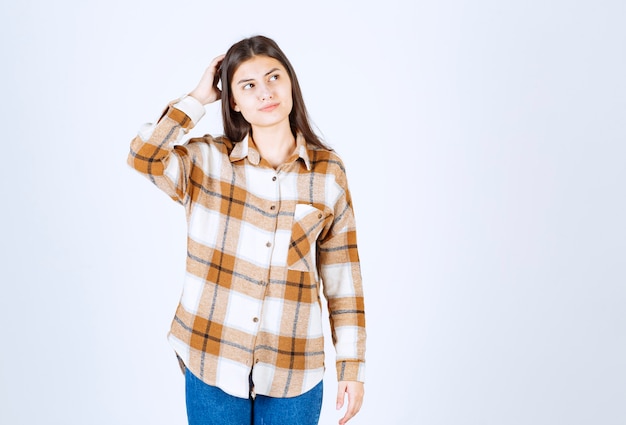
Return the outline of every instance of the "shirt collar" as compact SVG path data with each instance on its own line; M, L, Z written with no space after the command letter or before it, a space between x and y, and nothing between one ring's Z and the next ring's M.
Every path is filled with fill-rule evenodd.
M248 157L248 160L254 165L258 165L260 161L260 155L258 151L247 134L244 139L240 142L234 144L233 150L231 151L230 158L231 162L235 162Z
M260 162L260 155L252 139L247 134L241 142L235 144L230 155L230 161L235 162L248 157L248 161L253 165L258 166ZM306 167L310 172L311 168L306 141L302 134L298 133L296 140L296 149L295 154L304 161Z

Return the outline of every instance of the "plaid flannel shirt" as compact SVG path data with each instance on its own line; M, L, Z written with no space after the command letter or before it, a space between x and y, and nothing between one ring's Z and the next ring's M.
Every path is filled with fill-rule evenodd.
M324 349L320 286L327 301L334 347L338 380L364 381L365 331L364 306L354 218L344 166L335 152L310 147L299 135L296 152L286 163L275 169L262 159L250 137L236 144L222 137L205 136L182 143L182 139L204 114L204 106L187 95L167 107L157 124L146 124L132 141L128 163L185 208L188 227L186 270L182 295L167 339L185 366L203 381L237 397L249 398L251 375L255 393L275 397L292 397L305 393L324 378Z

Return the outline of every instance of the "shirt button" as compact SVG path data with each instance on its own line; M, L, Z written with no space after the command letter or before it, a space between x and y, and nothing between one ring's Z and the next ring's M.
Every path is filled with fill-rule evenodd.
M259 362L259 359L257 359L253 362L256 364L260 363Z
M253 322L257 323L259 320L257 317L254 317L253 320Z
M322 218L322 214L320 214L322 213L318 214L318 218L321 219Z
M272 181L276 181L277 177L275 176L273 176L272 179Z
M270 208L270 210L273 210L271 211L275 210L276 206L275 208L275 205L272 205Z
M266 247L271 247L272 243L271 245L271 242L268 241L266 244Z

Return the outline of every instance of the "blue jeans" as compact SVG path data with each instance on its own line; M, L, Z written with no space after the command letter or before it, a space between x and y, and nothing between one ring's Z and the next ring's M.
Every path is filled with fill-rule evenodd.
M245 399L232 396L213 386L207 385L195 376L187 369L185 373L186 401L188 420L189 425L318 425L323 395L323 381L305 394L291 398L277 398L258 395L254 398Z

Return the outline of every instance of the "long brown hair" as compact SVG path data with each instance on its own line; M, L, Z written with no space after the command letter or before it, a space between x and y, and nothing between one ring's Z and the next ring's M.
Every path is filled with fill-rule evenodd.
M231 83L233 75L241 63L255 56L263 55L277 60L284 66L291 80L293 106L289 118L291 130L295 137L299 132L303 135L307 143L317 147L330 150L313 131L311 127L301 91L295 72L291 64L283 52L273 40L264 36L258 35L240 41L229 48L221 65L221 82L222 90L221 99L223 124L225 136L233 142L240 142L250 132L251 126L244 118L242 114L232 109L231 104Z

